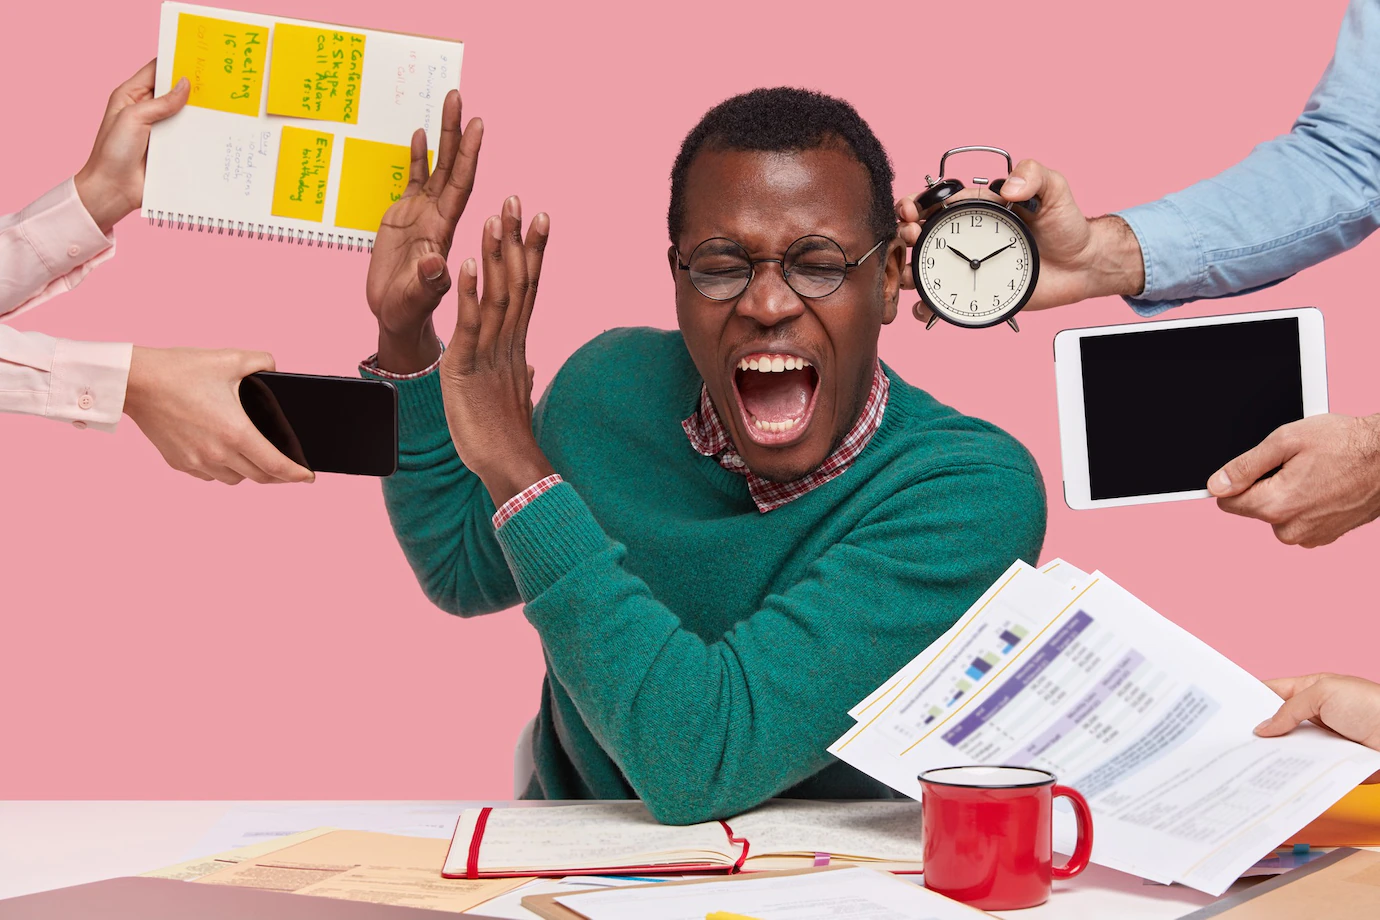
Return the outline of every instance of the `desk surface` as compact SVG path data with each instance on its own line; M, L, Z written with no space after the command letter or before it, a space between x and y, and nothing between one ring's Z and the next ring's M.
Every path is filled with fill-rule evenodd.
M247 807L263 811L308 804L293 802L0 802L0 899L107 878L137 874L200 855L189 851L234 807ZM1188 888L1146 885L1141 879L1094 865L1073 881L1055 883L1055 894L1047 904L1034 909L1004 913L1012 920L1107 920L1171 920L1211 902L1213 898ZM415 803L428 806L451 805L456 813L475 802ZM356 803L337 803L343 812Z

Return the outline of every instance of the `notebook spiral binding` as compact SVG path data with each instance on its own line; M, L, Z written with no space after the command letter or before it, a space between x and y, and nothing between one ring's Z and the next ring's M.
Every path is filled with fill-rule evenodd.
M321 247L331 249L338 248L350 251L372 251L375 240L371 237L358 236L322 231L306 231L269 225L227 221L195 215L150 210L145 214L150 226L165 227L181 230L211 233L291 244Z

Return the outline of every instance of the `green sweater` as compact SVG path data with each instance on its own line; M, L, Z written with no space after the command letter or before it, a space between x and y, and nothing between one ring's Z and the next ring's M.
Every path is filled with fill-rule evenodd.
M769 514L756 510L744 479L695 452L680 424L696 408L701 382L678 332L616 328L581 348L561 369L538 406L534 424L540 446L563 480L494 532L492 501L479 479L461 465L449 436L436 374L399 383L401 455L398 472L383 484L394 532L429 598L443 609L467 617L522 604L542 642L547 670L535 735L535 773L527 798L642 798L659 820L678 825L734 815L774 796L839 799L889 797L891 790L829 755L825 749L852 724L846 711L941 634L1016 557L1037 563L1046 523L1043 485L1034 461L1016 440L990 424L962 415L887 371L892 385L882 425L851 469Z

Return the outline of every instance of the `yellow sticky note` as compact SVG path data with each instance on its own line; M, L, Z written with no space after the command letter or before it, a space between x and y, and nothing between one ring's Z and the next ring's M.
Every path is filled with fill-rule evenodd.
M409 180L411 155L409 146L384 143L345 137L335 225L371 232L377 232L387 209L403 195ZM432 154L428 150L428 165L432 160Z
M190 83L190 105L255 117L259 115L265 57L269 34L268 27L181 13L178 20L173 63L172 85L185 75Z
M275 27L269 74L268 114L358 124L366 35L328 28L277 23Z
M283 126L277 163L271 211L272 215L322 222L330 169L333 138L332 134L289 126Z

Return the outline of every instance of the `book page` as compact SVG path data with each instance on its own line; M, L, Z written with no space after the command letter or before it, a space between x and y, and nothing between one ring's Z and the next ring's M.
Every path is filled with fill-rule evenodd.
M410 137L417 128L426 130L429 162L434 163L444 97L459 84L463 47L460 42L169 2L161 7L155 92L162 95L184 76L192 83L189 103L180 113L152 127L142 214L152 222L222 233L357 247L370 246L384 212L404 192L410 173Z
M892 800L835 802L822 802L802 800L776 800L728 820L736 836L749 840L749 864L755 858L772 856L828 854L832 857L918 863L922 861L921 812L917 802Z
M737 859L737 848L730 845L725 829L718 821L686 826L669 826L658 823L640 800L621 803L492 809L485 825L479 855L480 872L532 872L662 865L696 862L711 866L731 865ZM479 809L463 811L444 867L447 874L463 875Z
M880 871L858 867L760 879L748 874L728 880L609 890L557 896L557 902L589 920L703 920L711 912L730 912L764 920L887 920L975 920L988 915L930 891L921 886Z

